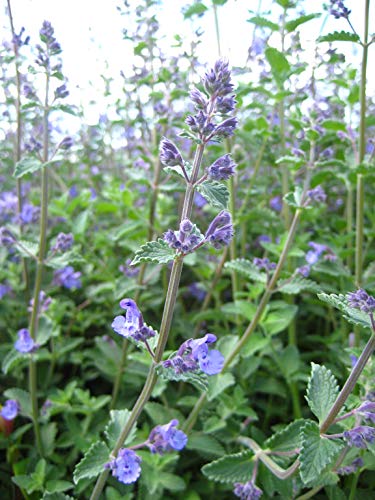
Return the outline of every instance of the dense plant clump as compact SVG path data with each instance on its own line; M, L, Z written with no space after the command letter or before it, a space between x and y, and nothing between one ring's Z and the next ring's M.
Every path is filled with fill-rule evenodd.
M239 68L221 54L220 15L229 8L230 0L191 2L182 7L183 18L194 28L189 43L177 33L169 53L163 51L164 42L158 19L163 1L141 0L117 7L124 21L124 45L134 52L133 68L118 75L103 75L108 105L95 126L85 124L85 110L73 104L62 62L63 49L50 22L42 20L37 43L13 17L11 0L6 3L10 29L2 45L0 240L0 326L2 370L0 402L1 498L90 499L240 498L246 500L265 498L370 498L374 487L375 449L375 315L374 116L375 104L367 89L367 64L374 39L369 33L370 0L364 0L364 33L358 32L346 1L331 1L322 7L314 2L274 0L271 11L249 10L249 45L247 62ZM211 13L215 20L218 54L210 65L198 57L202 22ZM308 59L303 33L308 27L318 26L314 60ZM345 58L354 46L360 58L351 64ZM69 114L78 123L77 132L67 131Z

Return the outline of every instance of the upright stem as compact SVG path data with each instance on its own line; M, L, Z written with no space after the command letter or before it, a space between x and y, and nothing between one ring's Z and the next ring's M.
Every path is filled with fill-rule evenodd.
M169 333L173 316L180 280L183 264L183 258L177 256L173 263L160 328L158 342L155 351L155 356L150 367L144 386L132 410L128 420L121 433L111 454L115 457L123 445L130 432L139 416L142 412L152 393L153 388L157 380L156 366L162 359ZM191 217L194 195L194 185L198 178L205 145L200 143L197 148L193 165L190 181L187 185L182 212L181 220ZM89 500L96 500L99 498L108 476L109 470L104 470L99 476L92 494Z
M218 55L219 59L221 57L221 53L220 34L219 24L218 17L217 6L214 2L213 4L213 8L215 25L216 40L217 44Z
M366 101L366 78L367 70L368 48L369 11L370 0L366 0L365 5L365 10L364 31L361 76L360 101L360 114L359 137L359 163L363 162L365 154L366 137L365 136ZM358 174L357 179L357 188L356 203L357 207L356 214L356 238L355 261L355 284L359 289L362 284L363 263L364 215L364 181L363 174Z
M21 150L22 128L23 127L21 112L21 78L19 68L19 52L15 37L16 36L10 0L7 0L8 13L13 41L13 48L15 59L16 87L16 141L14 151L14 159L15 163L19 162L21 158ZM30 286L27 262L26 258L22 256L22 271L25 288L26 300L29 301L29 290ZM17 188L17 206L18 214L22 213L22 183L21 178L17 178L16 186ZM20 224L20 233L22 233L22 227Z
M41 206L40 223L39 250L36 271L33 301L33 305L30 322L30 335L35 340L37 335L39 318L39 298L42 285L43 272L44 268L44 261L46 253L46 239L48 216L48 172L47 167L43 167L41 173ZM29 365L29 382L30 394L32 402L32 409L34 428L39 453L43 456L43 446L41 438L38 419L37 382L37 364L31 355ZM46 88L43 115L43 161L45 164L48 160L49 138L48 124L49 112L49 89L50 77L47 69L46 76Z

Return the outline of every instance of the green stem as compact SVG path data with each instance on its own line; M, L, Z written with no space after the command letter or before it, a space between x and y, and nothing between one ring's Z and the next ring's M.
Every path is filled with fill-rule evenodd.
M365 154L366 139L365 132L366 106L366 77L367 71L368 49L369 11L370 0L366 0L365 6L364 37L362 45L363 49L362 59L361 76L360 101L360 114L359 137L359 163L363 162ZM362 284L363 264L364 217L364 179L363 174L358 174L357 179L357 190L356 203L357 207L356 216L356 237L355 270L355 282L357 287L360 288Z
M114 448L110 454L115 457L121 448L150 397L154 386L157 380L156 366L162 359L169 333L173 316L180 280L183 264L183 258L177 256L173 263L160 328L158 342L155 351L155 357L152 362L143 388L118 439ZM181 220L191 217L194 195L194 185L198 178L205 145L201 144L197 146L190 182L187 185L181 217ZM98 500L106 482L109 471L105 469L99 476L91 496L89 500Z
M371 336L348 378L326 418L320 427L320 433L324 434L333 422L349 396L353 390L365 366L375 349L375 331Z
M213 4L214 19L215 25L216 41L217 45L218 55L219 59L221 56L221 52L220 35L219 22L218 17L217 6L214 2Z

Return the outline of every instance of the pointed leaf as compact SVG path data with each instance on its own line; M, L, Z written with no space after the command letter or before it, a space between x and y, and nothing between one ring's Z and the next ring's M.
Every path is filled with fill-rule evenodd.
M31 157L25 157L20 160L20 161L16 163L13 176L17 178L19 178L28 173L31 173L36 171L42 168L44 165L39 159Z
M290 72L290 66L288 61L284 54L275 48L269 46L265 51L265 55L267 60L271 67L271 71L276 81L280 84L284 82L287 79Z
M130 411L125 409L126 410L110 410L110 421L107 425L104 432L107 439L107 443L110 448L114 448L123 428L128 420L130 415ZM135 436L136 430L136 425L134 425L130 433L125 442L125 446L131 443Z
M306 484L311 483L317 480L324 469L335 460L336 456L345 445L345 444L326 438L320 436L319 427L315 422L307 421L302 430L302 446L300 456L300 473L302 481Z
M308 383L306 399L311 410L318 419L320 424L324 421L337 397L339 392L339 388L336 380L332 373L325 366L321 366L311 362L312 368L311 375Z
M271 449L273 451L283 451L281 452L290 451L301 447L301 431L305 424L305 420L300 419L293 422L280 431L279 431L265 441L265 448Z
M32 418L32 411L31 400L29 392L23 390L18 388L11 388L4 391L4 395L9 399L13 399L17 400L20 405L21 409L21 414Z
M268 19L261 16L255 16L247 20L251 23L261 27L266 27L272 30L273 31L278 31L279 29L279 25L268 20Z
M246 277L264 284L267 282L267 274L263 272L259 271L259 269L250 261L245 259L239 258L241 259L236 259L224 264L225 269L229 269L237 272Z
M292 20L285 23L285 27L286 31L290 32L294 31L297 27L315 18L317 18L321 16L321 14L319 13L311 13L313 14L303 15L298 18Z
M222 457L225 453L225 450L218 440L214 437L200 432L193 432L189 437L186 447L188 449L197 451L204 456L209 455L218 456Z
M98 441L93 443L86 453L82 459L75 468L73 478L75 484L80 480L84 478L90 478L98 476L104 469L105 464L108 463L110 451L104 442Z
M341 31L340 32L336 31L335 32L325 35L322 36L317 39L318 42L329 42L342 41L357 42L361 41L358 35L351 32Z
M136 265L142 262L156 262L160 264L164 264L169 262L173 260L175 256L175 250L169 247L168 243L160 238L156 241L149 242L141 246L139 250L136 251L135 256L130 265Z
M236 383L234 377L231 373L223 373L216 376L210 376L208 382L208 400L211 401L214 399L229 387Z
M320 293L316 296L321 300L340 310L343 313L343 317L348 321L353 324L372 329L372 327L369 315L366 313L357 309L350 307L347 300L345 296L341 294L330 294Z
M279 280L277 284L278 291L288 294L298 294L302 291L309 291L316 292L321 289L318 284L311 280L304 278L300 275L294 275L291 279Z
M203 474L211 480L219 482L228 483L240 482L244 483L251 480L254 463L252 459L253 455L253 451L245 451L243 452L231 455L227 455L217 460L205 465L202 469Z
M229 197L229 191L225 185L215 181L206 181L197 186L197 190L208 202L211 206L221 209L226 209L228 205Z
M23 361L25 361L29 358L23 354L12 348L8 352L4 358L2 364L2 370L4 374L7 374L11 369L19 364Z
M179 381L186 382L190 383L202 391L207 391L208 387L208 376L203 371L180 373L176 374L173 368L167 368L161 365L157 369L158 373L163 380Z

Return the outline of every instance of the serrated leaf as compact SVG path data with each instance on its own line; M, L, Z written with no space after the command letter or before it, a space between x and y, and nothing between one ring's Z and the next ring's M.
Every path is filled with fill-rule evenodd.
M75 266L73 265L77 264L81 265L86 263L86 261L80 253L76 250L71 250L60 255L56 255L51 258L48 258L45 263L45 265L54 269L60 269L66 266L70 265Z
M290 192L285 195L284 195L283 199L288 205L293 207L296 208L301 208L302 194L302 190L300 187L296 187L295 191L294 192Z
M191 450L195 450L199 452L204 456L206 455L221 456L225 455L225 450L218 440L214 437L203 433L193 432L189 437L186 448Z
M2 364L2 370L4 374L7 374L11 369L19 364L23 361L27 359L27 357L23 354L19 352L15 349L10 349L4 358Z
M219 375L214 377L210 376L208 382L208 400L211 401L213 400L225 390L229 387L233 385L235 382L234 376L230 373L217 374Z
M301 431L305 423L305 419L300 419L293 422L280 431L279 431L265 441L265 448L269 449L273 451L283 451L281 452L290 451L301 447Z
M13 175L15 178L19 178L23 176L28 173L31 173L37 171L43 167L45 165L39 159L32 157L25 157L20 160L20 161L16 163Z
M41 438L43 445L43 449L46 457L50 456L53 453L55 445L55 440L57 433L57 426L56 422L49 422L51 423L45 424L41 427Z
M104 433L107 439L107 443L110 448L114 448L121 433L125 425L128 420L130 415L130 411L125 409L126 410L110 410L110 420L105 429ZM135 437L136 429L136 425L134 425L132 429L125 442L125 446L126 445L130 444Z
M159 480L162 486L166 489L172 491L184 491L186 488L186 484L183 478L171 473L166 472L162 472L159 477Z
M273 31L278 31L279 29L279 25L268 20L268 19L261 16L255 16L247 20L251 23L261 27L266 27L272 30Z
M290 66L288 61L284 54L275 48L269 46L265 51L265 55L267 60L271 67L271 71L276 81L281 84L288 78L290 71Z
M208 387L208 376L203 371L180 373L176 374L172 367L168 368L161 365L157 369L158 373L162 379L166 380L187 382L190 383L202 391L207 391Z
M75 468L73 478L75 484L80 480L86 478L90 478L98 476L104 469L105 464L108 463L110 451L104 442L98 441L93 443L85 454L81 461L77 465Z
M32 418L32 411L31 400L29 392L23 390L18 388L11 388L4 391L4 395L9 399L13 399L17 400L20 405L21 409L21 414Z
M262 319L261 324L265 329L268 335L274 335L286 329L294 318L298 310L297 306L293 304L288 304L282 301L278 302L275 302L271 304L272 309L269 309L264 319Z
M351 32L342 31L338 32L339 31L333 31L335 32L325 35L321 36L316 40L319 42L331 42L340 41L359 42L360 40L359 36L358 35Z
M354 308L350 307L346 298L343 294L331 294L319 293L317 295L319 299L325 302L338 309L343 313L343 317L348 321L353 324L367 328L372 329L371 321L368 314L364 312Z
M324 366L321 366L311 362L312 369L307 389L306 399L312 412L318 419L320 424L324 421L337 397L339 390L337 382L331 371Z
M131 265L136 265L142 262L156 262L160 264L164 264L169 262L173 260L175 256L175 250L169 247L168 243L160 238L156 241L148 242L140 247L136 252Z
M304 278L300 275L294 275L291 279L279 280L277 283L277 287L278 291L288 294L298 294L302 291L306 290L307 291L311 291L316 292L320 290L318 284L311 280Z
M26 240L19 240L19 245L15 245L15 248L18 253L25 258L34 258L36 259L39 249L39 244Z
M185 19L191 18L192 16L196 15L201 16L204 12L208 10L206 6L203 3L199 2L195 2L186 9L183 13Z
M346 131L346 125L344 122L336 120L330 119L326 119L328 120L324 120L319 124L324 128L328 130L339 131L347 132Z
M253 455L253 451L246 451L231 455L227 455L202 467L202 473L211 480L224 483L230 483L239 482L244 483L250 480L252 476L252 472L254 467L254 463L252 459Z
M300 473L302 481L306 484L308 483L312 483L317 480L324 469L333 461L335 457L345 445L344 443L339 443L331 439L321 437L319 431L319 427L315 422L307 421L302 430L302 445L299 458L300 462Z
M225 269L229 269L237 272L246 277L264 284L267 282L267 274L263 272L259 271L259 269L250 261L245 259L239 258L241 259L236 259L224 264Z
M232 315L234 316L238 314L244 317L249 321L251 321L255 315L257 308L254 304L244 300L237 300L234 302L230 302L225 304L221 307L221 311L226 315Z
M206 199L208 203L214 207L221 209L226 209L228 205L229 197L229 191L225 185L215 181L206 181L197 186L197 191Z
M294 31L297 27L315 18L317 18L321 16L321 14L319 13L311 13L313 14L303 15L295 19L289 21L285 23L285 27L286 31L290 32Z

